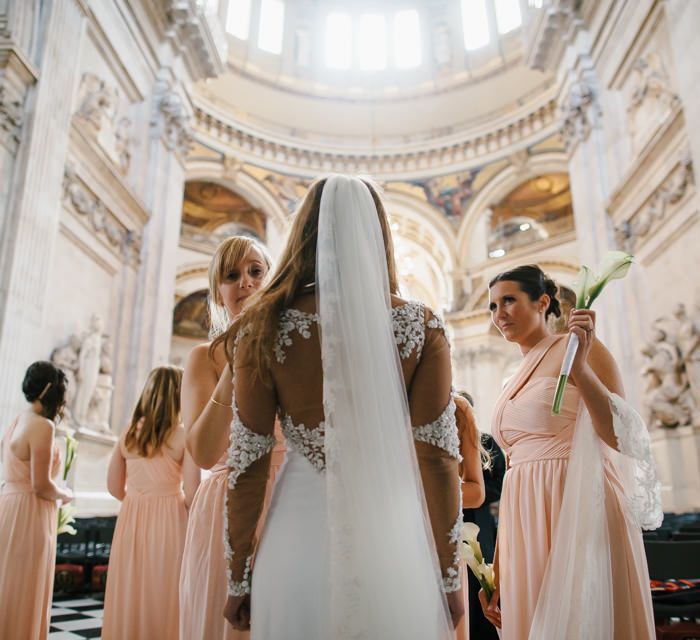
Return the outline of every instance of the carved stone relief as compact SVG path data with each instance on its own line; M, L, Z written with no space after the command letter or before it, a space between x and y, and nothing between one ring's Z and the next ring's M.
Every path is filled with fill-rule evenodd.
M156 83L154 97L154 108L151 123L152 127L156 133L162 135L168 148L173 149L184 158L189 150L193 138L190 126L190 118L180 95L173 90L169 82L162 80Z
M93 231L102 238L130 264L139 264L142 238L141 233L135 230L126 229L98 198L87 187L78 176L72 167L67 166L64 175L64 201L68 204L81 216L86 217Z
M18 99L11 97L4 86L0 86L0 141L4 144L10 144L15 151L19 142L23 118L23 103Z
M590 84L583 80L573 84L566 99L561 107L562 117L561 134L568 149L577 141L583 142L587 139L593 127L597 126L602 113L596 94Z
M634 149L641 147L646 139L666 120L674 108L680 101L678 95L672 91L670 79L663 66L660 56L653 52L636 60L632 68L633 80L629 103L627 110L630 135Z
M650 426L669 428L692 425L696 427L700 427L700 304L696 304L691 316L683 303L679 303L674 310L672 318L665 316L657 319L652 326L652 337L642 351L646 361L641 374L647 379L645 402Z
M130 165L131 155L131 141L130 136L131 120L122 113L124 109L120 103L120 97L117 89L109 85L99 77L91 73L84 73L80 88L80 105L75 114L76 119L85 125L85 130L98 142L101 147L123 174L127 173Z
M692 159L689 150L685 150L682 154L676 167L665 180L654 192L643 207L629 218L616 226L615 230L616 240L619 247L632 253L641 241L648 236L651 230L656 227L658 222L664 219L668 214L669 208L683 198L689 186L694 185L694 175Z

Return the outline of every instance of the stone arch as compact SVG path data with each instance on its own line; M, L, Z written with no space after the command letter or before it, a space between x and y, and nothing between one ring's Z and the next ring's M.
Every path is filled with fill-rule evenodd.
M524 167L520 167L510 164L494 176L490 180L477 194L466 211L457 233L456 248L457 263L461 270L468 270L486 259L485 238L478 225L483 222L483 216L490 205L504 198L514 189L526 181L546 173L568 173L568 156L563 152L547 152L530 156Z
M273 256L279 255L282 243L289 226L289 217L283 206L265 186L257 179L241 169L233 171L218 160L211 160L195 159L187 162L186 169L186 181L195 180L208 180L219 184L237 193L249 201L252 205L261 209L272 223L273 227L268 230L267 246Z

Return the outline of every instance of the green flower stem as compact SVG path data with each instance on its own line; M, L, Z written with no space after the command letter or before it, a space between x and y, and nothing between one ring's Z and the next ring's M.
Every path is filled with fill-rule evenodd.
M563 375L562 373L559 377L557 386L551 411L552 415L559 415L560 413L564 395L565 390L568 379L568 375Z

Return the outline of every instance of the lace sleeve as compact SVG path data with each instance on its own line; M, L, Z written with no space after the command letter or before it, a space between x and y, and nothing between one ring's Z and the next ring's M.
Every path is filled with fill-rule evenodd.
M652 530L661 526L663 515L661 504L660 489L650 445L650 438L646 425L641 417L628 402L614 393L608 396L613 418L613 426L620 453L626 457L625 465L625 489L628 500L628 505L632 514L640 527L647 530Z
M263 383L258 376L254 375L251 368L240 364L243 360L239 360L240 346L235 357L233 412L230 446L228 450L227 461L229 470L224 509L224 539L229 595L239 596L250 593L252 561L256 545L255 534L262 511L269 472L272 449L275 445L274 428L276 401L274 390Z
M459 464L461 460L455 415L455 406L451 396L451 373L450 350L445 333L440 326L431 327L430 323L435 317L428 310L427 315L425 344L410 388L409 399L417 456L445 590L450 593L460 588L458 540L461 528L461 480L459 476Z

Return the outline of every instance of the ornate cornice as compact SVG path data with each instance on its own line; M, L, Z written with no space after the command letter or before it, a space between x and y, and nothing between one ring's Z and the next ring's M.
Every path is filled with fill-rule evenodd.
M139 230L126 228L118 219L89 188L78 175L73 166L67 165L64 172L63 189L63 202L80 217L85 219L94 233L105 241L113 250L121 255L129 264L136 265L140 264L140 256L142 241L142 235Z
M491 128L403 146L399 149L368 147L343 150L336 146L305 141L301 138L285 137L251 127L221 113L217 113L208 105L195 103L194 114L196 138L206 145L215 147L224 153L240 160L283 172L312 177L322 172L369 173L387 179L422 177L447 173L478 166L510 155L516 150L533 144L556 132L559 124L555 98L547 97L533 105L532 109L504 119Z

